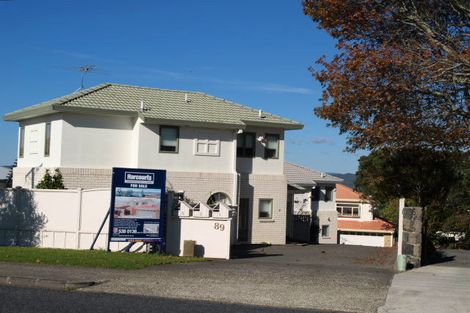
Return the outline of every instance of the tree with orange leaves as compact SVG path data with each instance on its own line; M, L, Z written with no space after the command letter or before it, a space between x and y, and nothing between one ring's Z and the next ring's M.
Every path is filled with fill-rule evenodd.
M470 2L466 0L423 0L304 0L304 13L309 16L338 41L338 54L330 60L322 58L317 61L321 66L320 70L310 69L323 86L322 104L314 110L318 116L331 122L331 126L339 127L340 133L348 134L348 150L367 149L371 150L411 148L415 147L441 151L469 151L470 144Z

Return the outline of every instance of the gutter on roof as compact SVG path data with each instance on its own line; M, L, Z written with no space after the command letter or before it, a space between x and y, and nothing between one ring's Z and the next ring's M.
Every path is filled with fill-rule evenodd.
M164 119L144 117L144 123L153 124L165 125L184 126L201 127L205 128L226 129L233 130L244 129L247 127L243 124L223 123L210 122L200 121L179 120L169 119Z
M306 188L297 184L293 183L288 183L288 187L289 186L296 189L301 191L305 191L306 189Z
M52 105L43 105L45 106L40 106L33 108L25 110L21 110L6 114L3 117L4 121L18 121L30 118L38 117L39 116L49 115L55 113Z
M69 106L57 105L53 105L53 109L58 112L62 112L79 113L86 114L107 115L128 116L132 117L136 117L138 116L140 112L136 110L136 111L117 110L105 109L95 108L83 107Z
M265 120L258 120L260 121L252 120L242 120L246 125L253 126L259 126L268 127L281 128L287 130L298 130L303 129L304 125L299 123L293 122L291 123L273 122Z

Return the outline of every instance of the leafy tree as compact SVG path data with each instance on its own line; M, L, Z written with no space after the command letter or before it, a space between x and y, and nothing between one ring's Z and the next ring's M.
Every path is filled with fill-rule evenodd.
M53 182L52 189L64 189L63 178L63 177L60 170L57 168L56 167L55 172L53 178Z
M51 176L49 169L46 169L43 179L36 185L36 188L41 189L64 189L63 178L61 173L59 169L55 169L54 176Z
M442 151L438 152L428 149L402 149L400 150L382 150L373 152L368 156L361 157L359 161L359 168L357 173L356 188L366 196L370 197L377 208L379 216L396 221L397 217L398 198L406 198L408 206L420 206L424 208L423 234L426 244L423 248L425 255L430 255L432 250L428 240L435 240L438 231L458 231L457 228L465 233L465 223L456 228L455 218L458 214L457 208L461 206L469 208L468 199L470 184L470 167L467 168L468 179L462 170L468 162L468 157L462 154ZM463 209L463 220L468 220L467 215L470 211ZM451 198L455 198L453 205Z
M333 0L304 0L304 13L309 16L338 41L337 47L340 52L328 62L325 58L318 59L321 70L310 69L323 86L322 105L314 111L319 117L329 120L334 127L339 127L340 133L348 134L348 150L353 151L360 149L378 150L385 148L417 147L451 151L467 151L470 147L470 37L469 33L470 5L469 0L430 1L407 0L367 0L355 1Z
M7 179L6 186L7 188L11 188L13 185L13 167L14 169L17 165L17 160L16 158L8 174Z
M441 206L446 203L447 198L451 190L461 180L461 174L459 166L463 155L447 152L437 152L427 149L401 149L399 150L382 150L373 152L368 156L360 157L359 162L359 168L357 173L356 188L365 195L370 196L380 206L386 205L390 200L403 197L413 201L414 205L425 206Z
M50 173L49 169L46 169L45 173L42 180L36 185L36 188L39 189L54 189L53 186L54 183L53 178L50 174Z

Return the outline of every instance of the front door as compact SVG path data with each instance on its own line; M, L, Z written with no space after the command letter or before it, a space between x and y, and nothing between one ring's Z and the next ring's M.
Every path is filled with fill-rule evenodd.
M246 242L248 241L249 219L249 199L247 198L241 198L240 200L238 212L238 241L241 242Z

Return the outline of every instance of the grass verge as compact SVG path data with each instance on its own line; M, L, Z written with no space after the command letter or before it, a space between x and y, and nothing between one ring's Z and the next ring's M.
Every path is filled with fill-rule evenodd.
M0 262L30 263L60 265L90 267L133 270L155 265L195 262L205 261L208 259L192 257L180 257L157 254L133 253L111 252L107 252L100 250L91 251L87 250L52 249L46 248L22 247L0 247Z

